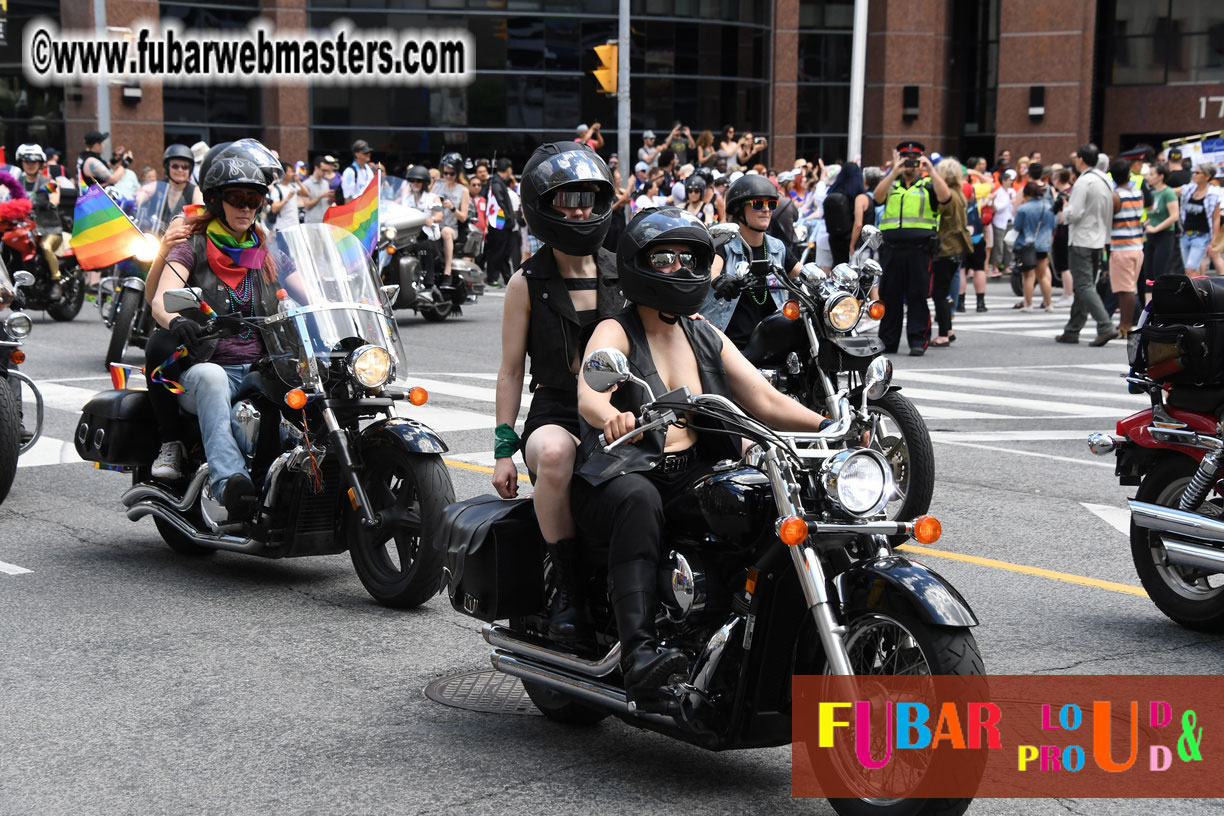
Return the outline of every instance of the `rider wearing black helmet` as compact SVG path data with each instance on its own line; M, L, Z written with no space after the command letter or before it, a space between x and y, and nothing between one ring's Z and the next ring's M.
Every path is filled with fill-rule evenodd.
M683 203L683 209L697 217L703 224L710 225L714 224L715 214L713 205L707 201L707 182L703 177L695 175L685 181L683 185L686 199Z
M167 185L165 222L182 212L184 206L188 204L203 204L203 196L198 186L190 181L191 173L195 166L194 156L189 147L179 144L172 144L163 153L163 164Z
M655 625L657 572L662 543L663 507L720 459L741 457L739 441L721 433L698 434L697 423L650 432L606 455L597 439L601 431L609 442L633 430L644 395L641 389L627 382L608 393L597 393L580 380L578 388L583 434L574 483L574 511L587 535L609 541L610 594L622 647L621 667L629 700L650 700L673 674L688 674L687 657L677 649L659 650ZM818 430L826 420L772 388L756 368L709 321L680 319L696 312L709 291L712 242L708 229L690 214L673 207L641 210L629 223L618 245L617 266L621 289L635 307L599 323L587 345L587 352L612 346L626 355L632 372L647 382L656 396L685 385L694 393L713 393L731 398L764 422L781 429Z
M534 504L542 535L549 548L561 592L553 607L550 635L567 641L583 637L583 619L574 521L569 507L569 492L578 437L576 375L588 329L599 319L620 312L627 304L618 291L615 255L601 246L610 223L614 192L611 174L603 160L591 149L575 142L558 142L537 148L522 172L522 205L529 229L544 244L511 278L507 286L502 327L502 359L497 382L495 469L492 483L504 499L518 494L518 475L512 456L521 447L526 464L536 477ZM533 396L521 443L513 430L521 402L525 363L529 355Z
M270 184L281 174L280 164L260 142L247 139L213 148L202 164L200 175L206 211L186 219L191 236L168 251L165 266L169 273L162 275L152 304L154 317L186 350L192 365L181 374L183 407L197 415L209 467L212 495L220 498L232 517L246 514L258 494L245 468L245 461L230 428L230 405L254 362L265 353L260 334L249 330L218 340L201 340L202 325L193 317L166 312L163 301L165 291L184 286L198 286L206 303L218 316L236 312L248 317L274 313L277 301L264 273L268 263L263 245L267 234L256 223ZM164 361L151 361L154 367Z
M776 311L785 301L784 293L769 290L767 273L772 276L772 270L786 270L791 277L796 277L801 269L798 260L783 242L766 233L779 202L777 190L767 177L748 173L735 180L727 190L725 203L728 222L739 224L740 234L719 248L712 267L713 286L701 313L727 335L738 348L745 348L754 328L768 315ZM748 264L750 269L747 278L741 275L740 264ZM747 286L747 296L741 296Z
M436 265L441 247L441 225L443 218L443 209L440 199L429 190L431 179L429 170L422 164L417 164L409 168L405 176L407 183L401 203L428 216L429 220L422 227L422 235L425 237L422 282L426 288L422 294L432 299L432 289L436 282Z
M439 164L440 177L434 184L431 192L439 198L443 207L443 216L441 232L444 255L444 276L447 280L451 274L453 256L456 243L462 246L462 241L466 234L467 224L470 214L471 199L466 180L463 176L464 164L462 156L457 151L444 154Z

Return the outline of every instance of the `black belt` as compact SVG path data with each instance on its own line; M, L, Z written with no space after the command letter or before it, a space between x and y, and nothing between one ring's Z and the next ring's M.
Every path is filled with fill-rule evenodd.
M692 464L696 458L696 447L691 447L686 450L664 454L656 466L657 472L670 473L678 473L687 470Z

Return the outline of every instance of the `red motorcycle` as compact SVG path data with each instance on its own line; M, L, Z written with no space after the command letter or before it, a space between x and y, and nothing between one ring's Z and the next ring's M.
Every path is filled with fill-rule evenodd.
M58 291L40 247L40 238L35 224L30 215L32 205L28 199L14 199L0 204L0 258L9 269L30 271L34 277L34 283L24 291L26 309L46 311L55 321L70 321L81 311L86 292L85 277L67 243L69 237L65 234L59 257L60 274Z
M1122 485L1138 485L1135 498L1128 502L1132 514L1131 551L1136 570L1148 595L1164 614L1187 628L1224 632L1224 280L1168 275L1156 279L1144 319L1129 341L1131 372L1127 379L1133 393L1147 392L1152 407L1117 422L1117 436L1101 433L1090 434L1089 445L1094 455L1116 454L1116 473Z

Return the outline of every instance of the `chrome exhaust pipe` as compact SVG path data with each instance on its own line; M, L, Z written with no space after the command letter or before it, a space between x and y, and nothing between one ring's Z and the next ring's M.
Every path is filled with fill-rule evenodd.
M587 677L605 677L618 668L621 649L620 643L615 644L605 657L596 661L588 660L566 653L547 648L522 638L519 634L507 628L493 624L485 624L482 628L482 635L488 644L497 649L522 655L546 665Z
M206 548L250 554L261 552L265 545L252 539L245 539L233 536L200 532L180 516L161 504L144 500L128 508L126 515L130 520L136 521L148 515L152 515L170 524L175 530L195 544Z
M1224 522L1197 514L1129 499L1128 503L1135 525L1162 533L1172 533L1224 544Z
M1209 571L1215 573L1224 573L1224 550L1167 535L1159 535L1165 551L1167 559L1170 563Z
M192 478L181 498L177 497L168 489L159 485L145 482L133 486L124 493L121 499L125 507L131 507L139 502L150 501L159 502L179 512L186 512L198 499L208 472L207 468L201 467Z
M622 714L633 713L623 690L588 679L569 675L549 667L537 665L524 658L497 650L491 656L492 665L497 671L541 685L582 702Z

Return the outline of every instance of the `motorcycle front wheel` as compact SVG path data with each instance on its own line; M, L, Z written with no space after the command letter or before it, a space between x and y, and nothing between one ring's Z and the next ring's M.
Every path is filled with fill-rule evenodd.
M443 556L435 540L444 508L454 501L454 489L447 469L440 456L413 453L395 445L376 445L362 451L361 482L379 524L371 528L363 524L360 513L353 511L346 514L346 528L352 562L359 578L371 596L380 604L394 608L409 608L418 606L437 593L441 584Z
M873 420L868 427L857 429L871 431L870 447L884 455L892 470L898 492L884 509L888 520L912 520L928 512L932 500L935 477L933 446L925 422L913 404L898 392L889 392L877 400L869 400L867 406Z
M1130 535L1132 558L1143 587L1160 611L1176 622L1190 629L1218 632L1224 630L1224 575L1170 563L1159 537L1132 522ZM1172 455L1158 462L1143 478L1136 494L1136 500L1168 507L1177 507L1181 497L1199 465L1187 455ZM1196 512L1207 517L1218 519L1224 518L1224 502L1213 492Z
M0 502L3 502L11 488L16 474L20 443L20 421L18 400L7 378L0 378Z
M870 612L852 615L844 641L855 675L984 675L985 669L975 639L968 628L930 625L905 616ZM830 799L829 803L840 816L961 816L972 802L972 798L945 798L941 799ZM897 772L923 774L927 768L900 765Z
M83 273L77 268L61 261L61 278L62 296L60 301L46 309L48 315L58 322L72 321L79 313L84 303L86 288Z
M111 363L121 363L128 348L130 339L138 314L143 293L131 288L124 288L119 296L115 310L111 336L106 355L105 363L108 371Z

